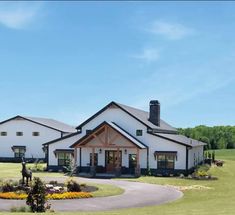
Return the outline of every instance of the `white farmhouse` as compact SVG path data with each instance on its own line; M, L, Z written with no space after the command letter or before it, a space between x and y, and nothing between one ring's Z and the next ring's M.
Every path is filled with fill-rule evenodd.
M162 174L166 174L187 173L192 170L195 166L203 161L203 148L205 143L192 139L186 137L178 134L176 129L160 119L160 104L157 100L150 101L149 112L141 110L114 102L110 103L77 127L79 132L43 144L48 147L48 170L58 170L68 163L68 160L72 158L77 166L78 173L88 172L93 176L99 173L108 173L117 175L124 174L132 174L136 175L145 174L150 170L153 175Z
M19 116L14 117L1 122L0 123L0 161L20 161L23 156L26 160L45 159L46 157L46 152L43 148L42 144L51 140L56 139L77 131L76 129L71 126L55 120L51 119L31 117Z

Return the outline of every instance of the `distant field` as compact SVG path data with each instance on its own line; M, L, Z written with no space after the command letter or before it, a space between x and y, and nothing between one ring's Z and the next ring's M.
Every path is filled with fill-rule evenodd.
M174 202L158 206L154 206L141 208L135 208L112 211L102 212L92 212L88 213L86 212L64 213L54 213L61 215L130 215L197 215L235 215L235 185L234 181L235 177L235 150L216 150L216 158L226 160L223 167L212 167L211 172L213 175L218 177L218 180L212 181L204 181L181 179L177 178L159 177L141 177L138 179L133 179L133 180L150 183L156 184L171 185L181 186L200 185L211 188L207 190L190 190L184 192L184 197ZM28 213L14 213L14 215L25 215ZM10 213L2 212L0 215L10 215ZM8 174L12 175L12 173L7 171L4 175ZM0 173L1 171L1 165L0 167Z
M216 159L219 158L217 159L228 160L234 160L235 162L235 149L228 149L230 150L226 149L222 149L224 150L213 150L215 151Z

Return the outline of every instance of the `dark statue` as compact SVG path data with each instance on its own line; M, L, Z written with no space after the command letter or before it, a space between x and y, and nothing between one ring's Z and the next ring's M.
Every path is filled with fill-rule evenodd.
M28 180L30 179L31 182L32 180L32 171L28 170L26 167L26 163L22 158L22 172L21 170L22 174L22 183L24 186L25 182L25 177L26 179L26 186L28 186Z

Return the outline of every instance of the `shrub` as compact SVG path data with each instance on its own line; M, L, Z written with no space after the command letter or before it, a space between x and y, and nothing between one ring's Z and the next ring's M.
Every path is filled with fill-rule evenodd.
M13 192L16 185L17 187L18 183L11 180L7 181L2 182L1 187L1 191L4 192Z
M210 166L206 164L207 165L202 165L197 168L195 172L195 175L198 177L204 177L209 176L209 173L208 172L210 168Z
M34 212L45 212L46 210L46 191L45 187L43 183L40 179L41 178L35 177L33 181L33 184L31 189L27 197L26 204L29 205L33 213Z
M71 179L67 181L66 185L67 187L67 191L70 192L80 192L81 191L80 186L77 182Z
M32 172L41 172L45 170L45 168L43 164L43 161L41 160L36 160L33 165L29 168Z

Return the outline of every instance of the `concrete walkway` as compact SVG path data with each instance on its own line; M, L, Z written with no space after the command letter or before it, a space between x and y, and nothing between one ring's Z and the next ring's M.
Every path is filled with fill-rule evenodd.
M126 191L123 194L115 196L105 197L101 197L85 199L56 200L51 200L52 208L56 211L104 211L125 208L141 207L154 205L158 205L173 201L178 199L183 196L182 192L169 187L159 185L155 185L143 183L126 181L119 180L101 179L95 179L77 178L78 182L86 183L109 184L114 185L120 187ZM8 211L13 206L20 206L25 205L25 201L19 200L6 200L0 199L0 211ZM58 178L47 178L48 181L53 180L59 181Z

